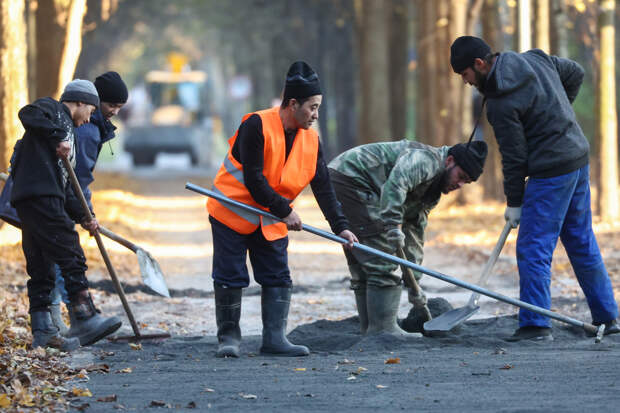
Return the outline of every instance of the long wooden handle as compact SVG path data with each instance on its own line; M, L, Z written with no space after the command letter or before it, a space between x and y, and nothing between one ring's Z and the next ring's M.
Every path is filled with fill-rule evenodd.
M111 231L103 226L99 225L99 232L108 238L124 246L129 249L135 253L137 253L139 247L130 241Z
M94 236L101 254L106 265L107 269L127 315L135 335L138 339L140 336L140 332L132 312L127 301L125 294L116 274L101 238L99 231L95 231ZM67 157L63 156L61 158L65 168L69 175L70 180L76 195L79 199L89 222L93 219L90 209L82 191L74 171Z

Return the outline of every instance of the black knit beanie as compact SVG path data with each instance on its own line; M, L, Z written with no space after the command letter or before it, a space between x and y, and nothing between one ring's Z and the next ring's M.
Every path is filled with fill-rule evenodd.
M454 72L459 74L468 67L473 67L475 58L484 59L487 55L491 53L491 48L485 41L477 37L471 36L461 36L454 41L451 46L451 52L450 61Z
M101 101L109 103L126 103L128 98L128 89L118 73L113 71L109 71L97 77L94 83L99 95Z
M468 174L472 181L476 181L482 173L488 150L486 142L481 140L476 140L469 143L460 143L453 146L449 149L448 154L453 156L458 166L459 166Z
M318 76L308 64L302 61L297 61L290 66L286 76L285 86L283 96L284 100L290 98L301 99L316 95L322 94Z

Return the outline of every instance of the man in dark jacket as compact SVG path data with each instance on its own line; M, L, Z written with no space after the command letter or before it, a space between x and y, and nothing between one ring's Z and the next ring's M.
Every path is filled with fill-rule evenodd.
M100 105L90 118L90 122L83 124L75 130L77 135L77 150L75 171L82 190L92 211L91 192L88 186L94 181L93 173L102 145L115 137L115 128L110 119L116 115L126 102L128 98L128 89L118 73L111 71L103 74L96 78L94 83L100 99ZM68 306L70 302L65 287L65 281L59 266L55 265L56 280L55 287L52 293L52 301L50 305L50 310L53 323L59 330L61 335L65 336L70 332L62 318L60 307L61 300ZM10 204L10 199L13 182L10 178L6 183L0 196L0 218L11 224L22 228L16 211Z
M97 91L91 82L77 79L67 84L59 102L51 98L41 98L19 110L19 117L25 129L24 136L16 145L11 167L11 174L14 184L11 194L11 203L15 208L22 227L22 243L30 279L27 284L30 303L31 325L33 336L33 347L48 346L70 351L80 345L90 345L120 328L121 322L117 317L103 318L97 311L88 290L88 283L85 276L86 260L74 228L74 222L79 222L92 233L99 227L96 220L86 221L86 216L71 187L67 172L60 158L67 157L73 167L76 161L76 145L74 128L88 122L99 103ZM49 310L51 292L55 284L54 263L58 264L65 277L70 300L69 311L75 338L63 338L52 322Z
M579 64L571 60L549 55L537 49L522 53L507 52L492 54L489 46L481 39L465 35L455 40L451 47L451 64L454 70L465 82L478 88L488 101L487 116L494 130L503 160L504 189L507 199L505 218L515 228L520 224L517 245L517 260L519 268L521 300L549 309L551 305L550 282L550 268L552 256L559 237L562 241L581 287L587 299L595 325L606 324L605 334L618 333L620 329L616 323L618 310L610 280L601 256L591 225L589 174L589 145L578 123L571 105L577 95L585 72ZM508 340L515 341L525 339L552 340L550 318L521 308L519 328Z

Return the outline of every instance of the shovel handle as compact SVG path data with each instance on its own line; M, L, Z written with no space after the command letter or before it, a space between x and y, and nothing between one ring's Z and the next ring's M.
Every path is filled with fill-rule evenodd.
M412 290L414 296L413 303L413 307L421 311L425 321L428 321L432 319L432 316L427 306L426 297L424 296L412 270L408 267L401 265L401 268L403 276L403 280L406 286ZM398 247L396 251L399 258L405 260L407 259L403 250L401 247Z
M94 236L101 254L106 265L107 269L127 315L134 333L137 338L140 338L140 332L132 312L127 301L125 294L116 274L104 245L99 231L95 231ZM74 171L69 161L66 156L60 156L63 164L68 173L72 185L75 193L78 198L87 217L90 222L93 218L90 209L82 191Z
M111 231L103 226L99 225L99 232L108 238L124 246L135 253L137 253L139 247L128 240Z
M494 266L512 228L509 222L506 222L501 234L490 256L483 269L483 271L477 284L483 286L485 286L488 279L491 274L491 271ZM478 302L480 295L479 293L473 293L468 303L468 306L476 306Z

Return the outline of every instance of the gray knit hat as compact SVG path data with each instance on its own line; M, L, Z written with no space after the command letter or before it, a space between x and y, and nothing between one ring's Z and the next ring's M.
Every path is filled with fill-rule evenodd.
M61 102L67 101L70 102L81 102L98 107L100 102L98 93L93 83L87 80L79 79L74 79L66 85L63 93L60 99Z

